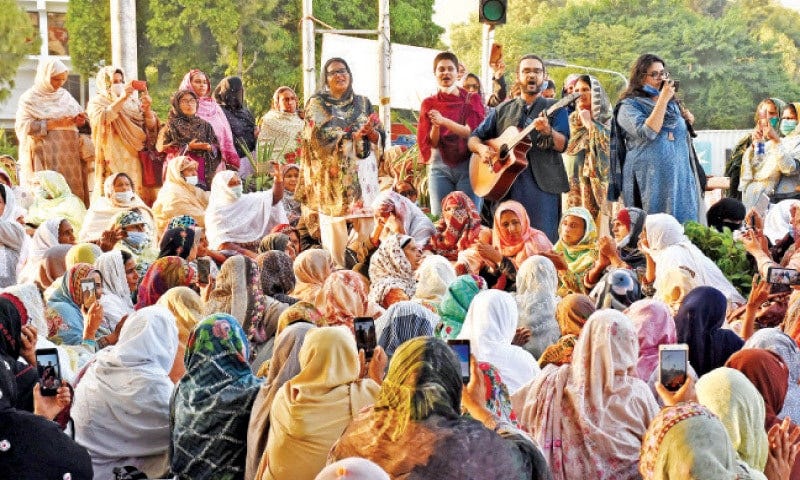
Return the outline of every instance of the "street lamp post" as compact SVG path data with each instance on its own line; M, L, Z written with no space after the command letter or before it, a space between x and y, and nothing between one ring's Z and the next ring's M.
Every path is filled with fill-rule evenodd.
M617 75L622 79L626 88L627 88L629 83L627 77L622 73L617 71L606 69L586 66L574 64L569 63L564 60L560 59L548 59L543 62L547 66L563 67L576 68L585 70L590 71L594 71L612 74Z

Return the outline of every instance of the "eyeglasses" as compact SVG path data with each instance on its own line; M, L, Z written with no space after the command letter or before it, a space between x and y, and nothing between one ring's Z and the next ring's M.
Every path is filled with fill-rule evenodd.
M179 100L179 104L186 105L196 104L197 102L196 100L192 98L187 98L189 99L183 99Z
M336 69L338 70L327 71L326 74L329 77L333 77L337 75L348 75L349 73L347 69Z
M464 84L463 87L465 90L472 91L478 91L480 90L480 86L477 84Z
M544 69L536 68L532 68L534 69L523 69L521 73L524 75L532 74L538 76L543 75L544 73Z
M661 78L664 79L668 79L670 78L670 74L669 72L665 70L660 70L662 71L655 71L647 74L650 78L655 79Z

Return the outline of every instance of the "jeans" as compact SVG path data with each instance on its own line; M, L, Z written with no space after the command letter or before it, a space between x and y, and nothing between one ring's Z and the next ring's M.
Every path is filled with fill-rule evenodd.
M482 203L482 198L477 196L472 189L469 177L469 160L465 161L453 167L446 165L439 154L438 150L432 149L431 162L429 166L429 186L431 209L431 213L438 216L441 215L441 204L443 199L450 193L454 191L462 191L473 200L478 211L480 211Z
M552 243L557 243L559 236L559 227L561 211L561 195L548 193L541 190L533 177L530 166L522 171L512 185L504 200L515 200L524 206L529 216L531 226L545 233Z

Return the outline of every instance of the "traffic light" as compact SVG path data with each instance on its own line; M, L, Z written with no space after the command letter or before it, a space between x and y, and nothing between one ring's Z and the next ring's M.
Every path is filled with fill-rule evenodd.
M507 0L479 0L479 22L493 25L506 24Z

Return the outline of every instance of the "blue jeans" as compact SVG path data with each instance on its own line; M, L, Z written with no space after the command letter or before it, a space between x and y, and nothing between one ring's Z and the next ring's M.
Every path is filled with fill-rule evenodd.
M541 190L533 177L530 167L523 170L512 185L504 200L516 200L524 206L529 216L531 226L545 233L552 243L557 243L559 236L559 227L561 211L561 195L548 193Z
M453 167L446 165L442 159L438 151L434 149L431 156L431 163L429 166L429 186L431 209L431 213L438 216L441 215L441 204L443 199L450 193L454 191L462 191L472 199L478 211L480 211L482 203L482 198L478 197L473 191L470 183L469 174L469 160L465 161Z

